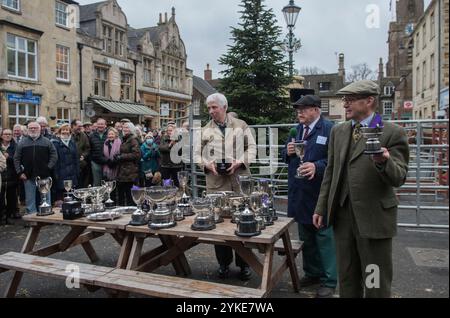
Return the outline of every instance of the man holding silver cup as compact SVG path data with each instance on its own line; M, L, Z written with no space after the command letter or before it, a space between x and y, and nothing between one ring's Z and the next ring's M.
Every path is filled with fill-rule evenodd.
M333 124L321 116L321 100L318 96L306 95L292 105L297 109L297 117L299 124L291 135L286 147L285 160L289 165L288 196L288 217L294 217L298 225L299 237L304 243L302 252L304 276L299 283L303 287L321 284L316 293L316 297L323 298L332 297L337 284L336 256L333 230L331 226L318 229L314 227L312 217L316 207L321 185L328 160L328 144L330 134ZM302 155L298 156L299 146L302 146Z

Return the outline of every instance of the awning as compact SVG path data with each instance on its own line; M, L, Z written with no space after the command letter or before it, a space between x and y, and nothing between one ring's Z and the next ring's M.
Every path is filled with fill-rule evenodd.
M160 115L151 109L147 106L142 104L138 104L125 102L112 101L93 99L92 100L93 103L104 108L113 113L121 114L134 115L141 115L148 116L157 117Z

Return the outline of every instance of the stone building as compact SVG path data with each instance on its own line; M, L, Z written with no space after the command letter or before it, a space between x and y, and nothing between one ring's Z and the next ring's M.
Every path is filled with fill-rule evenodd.
M13 0L2 0L0 8L0 59L0 102L1 127L11 127L17 123L23 124L29 120L41 116L47 117L51 125L74 118L79 116L79 87L76 26L77 3L70 0L45 0L35 1Z

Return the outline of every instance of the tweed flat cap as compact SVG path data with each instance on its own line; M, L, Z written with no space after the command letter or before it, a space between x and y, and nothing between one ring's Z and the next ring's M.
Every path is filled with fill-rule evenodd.
M317 107L321 108L321 101L320 97L313 95L306 95L297 101L298 102L293 103L293 107L295 108L302 107Z
M337 95L364 95L371 96L380 95L380 89L378 84L371 80L363 80L361 81L355 82L345 87L338 92Z

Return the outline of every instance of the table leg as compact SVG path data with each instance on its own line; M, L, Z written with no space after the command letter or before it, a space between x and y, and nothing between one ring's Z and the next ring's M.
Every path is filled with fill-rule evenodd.
M131 250L134 237L134 235L130 232L128 232L124 237L121 247L121 249L116 267L121 269L125 269L127 266Z
M135 236L133 242L132 246L131 251L126 269L132 270L138 267L142 251L142 248L144 243L145 237Z
M191 270L183 251L177 257L173 259L172 264L175 270L177 275L181 275L188 276L191 274ZM166 246L168 250L172 249L175 245L174 241L170 236L164 235L159 235L159 237L162 243Z
M22 249L21 252L26 254L32 252L40 232L42 225L37 225L32 227L31 227L28 234ZM15 297L17 290L23 276L23 272L14 272L14 275L6 290L5 297L7 298L11 298Z
M270 292L271 289L273 285L272 280L272 272L273 260L274 248L274 244L271 244L266 246L265 251L265 255L263 267L263 272L261 285L261 289Z
M283 241L284 247L285 252L286 250L286 257L287 263L290 273L293 285L294 291L298 293L300 290L300 286L299 277L297 269L295 262L295 257L292 248L292 246L290 237L288 229L282 235L281 237Z
M82 244L82 246L84 250L89 258L91 262L92 263L96 263L99 259L99 258L91 243L90 242L86 242Z

